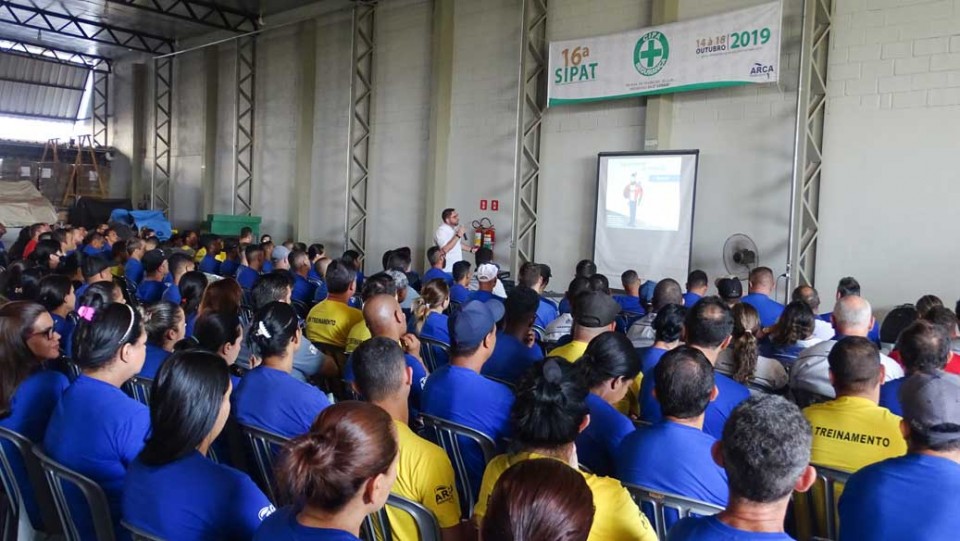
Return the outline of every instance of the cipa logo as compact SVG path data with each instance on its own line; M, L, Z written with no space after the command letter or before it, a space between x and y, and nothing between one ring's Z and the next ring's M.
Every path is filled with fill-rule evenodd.
M750 77L765 77L769 79L774 75L775 69L773 65L764 65L760 63L754 63L751 68Z

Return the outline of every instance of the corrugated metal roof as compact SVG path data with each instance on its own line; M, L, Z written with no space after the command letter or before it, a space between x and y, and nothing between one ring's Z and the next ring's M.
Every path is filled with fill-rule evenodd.
M87 69L13 55L0 52L0 114L8 114L61 119L76 120L89 73Z

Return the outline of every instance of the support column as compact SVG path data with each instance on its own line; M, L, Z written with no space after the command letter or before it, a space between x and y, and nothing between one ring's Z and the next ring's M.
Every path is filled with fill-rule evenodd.
M520 64L518 84L517 140L515 159L513 231L511 242L511 268L516 276L524 262L534 261L538 218L538 200L540 169L541 130L544 110L546 106L546 69L548 49L546 30L548 8L547 0L521 0L521 25Z
M150 208L163 211L166 216L170 218L171 184L171 153L173 70L175 57L154 58L154 136L153 163L150 192Z
M317 37L316 22L311 20L300 24L298 33L299 75L299 104L300 108L298 122L296 164L295 174L296 206L295 238L304 239L315 237L311 232L311 203L313 199L312 192L314 183L312 170L313 162L314 129L316 90L316 67Z
M673 98L672 94L645 97L645 113L644 150L652 151L657 150L666 150L671 148L671 141L673 117ZM651 14L651 25L659 25L677 21L679 12L679 0L653 0Z
M788 274L787 291L798 285L814 285L817 243L819 234L819 197L822 166L823 132L827 87L827 69L834 4L834 0L805 0L802 30L794 161L790 215L789 248L787 266Z
M256 74L256 35L236 39L235 72L236 95L235 101L234 162L234 194L231 207L233 215L251 215L253 211L254 137Z
M367 200L369 177L369 157L371 134L373 78L375 43L375 23L376 1L360 1L355 2L353 13L352 63L351 86L351 104L348 147L348 162L345 236L344 249L356 250L363 257L366 253Z
M214 212L215 200L215 187L217 152L219 72L219 49L215 47L208 47L203 51L204 59L205 84L204 89L204 142L201 173L202 209L202 220Z
M433 9L430 118L426 189L427 203L424 218L424 229L430 237L428 244L432 244L433 232L439 223L442 210L448 206L448 192L447 187L449 144L452 122L452 98L455 0L434 0Z
M147 102L146 98L148 90L146 64L136 63L131 66L132 90L132 147L130 159L131 163L131 186L130 199L134 208L139 208L140 204L145 201L144 190L144 173L147 151L146 144L147 122Z
M93 142L96 147L108 147L108 122L109 88L109 73L96 70L92 70L93 83L92 94L92 130Z

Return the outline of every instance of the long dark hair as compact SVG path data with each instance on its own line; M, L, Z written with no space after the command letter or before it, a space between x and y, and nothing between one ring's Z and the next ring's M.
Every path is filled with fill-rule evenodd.
M148 342L154 345L162 346L166 333L177 326L181 320L186 318L179 307L173 303L168 301L159 301L142 308L143 322L147 337Z
M117 303L111 303L105 307L95 311L91 321L81 318L73 337L74 362L83 369L97 369L109 364L124 345L136 343L144 332L141 317L137 310L128 305Z
M30 255L30 259L34 261L39 266L46 269L50 269L49 264L50 257L57 255L61 249L60 243L58 241L51 239L38 240L36 247Z
M184 274L181 278L178 285L181 296L181 306L186 314L193 314L197 312L205 291L208 285L208 281L205 274L200 271L191 271Z
M500 541L587 541L594 518L594 506L593 495L582 474L560 461L551 459L535 459L522 461L510 467L497 480L489 499L481 528L482 538Z
M592 339L581 358L574 365L579 369L581 378L589 390L610 379L622 378L628 380L633 380L640 372L641 364L635 348L625 334L609 331L599 335Z
M760 329L760 321L758 312L754 307L746 303L737 303L732 310L734 326L731 345L734 364L734 373L731 377L742 384L750 381L753 376L757 366L759 356L758 341L756 335Z
M813 333L815 324L815 315L809 305L801 301L794 301L787 305L776 323L770 337L773 343L780 346L789 346L807 338Z
M288 345L293 339L299 327L298 317L293 307L285 303L275 301L265 305L257 311L248 331L249 342L255 355L262 359L268 357L283 355Z
M219 354L220 349L226 344L236 342L241 334L241 324L238 314L230 312L204 312L197 317L194 324L194 333L192 337L183 340L175 345L175 350L192 349L200 349L212 353Z
M332 512L340 511L356 494L367 480L388 470L398 453L397 433L394 421L384 410L370 403L355 401L344 401L326 408L320 413L308 433L289 441L287 451L276 471L277 483L287 500Z
M45 311L44 307L37 303L28 301L13 301L0 306L0 418L6 418L10 413L11 400L17 388L39 365L37 360L27 344L29 334L37 320Z
M534 364L521 379L517 387L517 396L510 414L514 437L513 450L518 451L531 448L555 448L573 442L579 433L579 428L589 411L585 402L589 391L579 376L578 369L564 359L557 357L548 357L544 361Z
M44 308L51 312L57 309L65 303L73 287L71 280L66 276L56 274L52 274L45 277L41 280L39 294L37 300Z
M151 432L138 459L146 465L157 466L172 462L190 454L214 429L224 397L230 384L228 367L218 355L202 351L194 350L174 353L161 366L152 385L150 410Z

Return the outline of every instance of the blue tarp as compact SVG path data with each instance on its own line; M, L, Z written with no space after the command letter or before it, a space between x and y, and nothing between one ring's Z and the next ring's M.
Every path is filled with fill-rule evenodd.
M154 210L136 210L130 211L123 209L114 209L110 216L110 222L114 221L124 223L132 226L134 225L139 229L146 227L154 230L159 240L164 241L168 240L172 234L172 228L170 223L165 217L162 211Z

